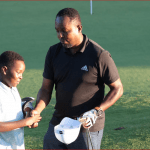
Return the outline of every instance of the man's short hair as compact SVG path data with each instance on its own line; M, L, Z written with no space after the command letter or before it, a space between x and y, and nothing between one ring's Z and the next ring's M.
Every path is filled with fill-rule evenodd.
M7 51L3 52L0 56L0 68L4 67L2 66L7 66L9 68L13 66L14 65L14 61L18 60L23 61L24 61L23 57L19 54L13 51Z
M73 8L65 8L61 10L60 10L56 16L56 18L59 17L65 17L65 16L69 17L71 21L73 20L77 20L79 24L80 23L81 25L81 19L79 14L78 11Z

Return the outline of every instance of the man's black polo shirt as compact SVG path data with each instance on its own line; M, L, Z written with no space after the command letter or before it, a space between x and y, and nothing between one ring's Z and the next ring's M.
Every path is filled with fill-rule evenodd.
M70 53L69 49L66 49L59 43L50 47L46 57L45 66L44 70L43 77L54 81L56 92L56 100L55 111L52 118L51 123L55 125L59 124L61 120L65 117L75 118L80 116L85 112L90 110L99 105L100 105L104 98L104 90L105 84L110 84L117 80L119 76L117 69L114 62L111 57L108 51L104 50L100 45L91 40L85 35L84 36L83 47L78 52L73 55ZM98 118L94 126L90 128L90 131L97 131L104 128L105 114Z

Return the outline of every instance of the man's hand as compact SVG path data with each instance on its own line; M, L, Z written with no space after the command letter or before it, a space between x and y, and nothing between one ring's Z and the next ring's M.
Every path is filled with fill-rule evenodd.
M83 114L83 118L86 118L86 122L84 124L83 122L83 127L87 129L88 128L92 127L95 123L97 119L98 118L96 114L96 110L95 109L91 109L93 110L88 111Z
M39 115L41 114L37 111L33 109L30 113L31 116L38 115Z
M34 123L31 125L27 127L31 128L35 128L38 127L38 122Z

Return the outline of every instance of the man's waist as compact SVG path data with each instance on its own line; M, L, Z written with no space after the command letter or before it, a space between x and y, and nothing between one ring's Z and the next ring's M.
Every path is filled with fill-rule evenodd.
M55 111L52 118L50 122L54 125L56 125L60 123L63 118L68 117L72 119L77 120L77 118L83 116L81 115L72 116L66 115L61 115L57 113L59 112ZM99 118L98 120L100 120L104 118L105 120L105 113L103 113Z
M99 117L96 121L96 122L90 129L91 132L95 132L100 130L104 128L105 117L105 113L103 113L103 115ZM61 120L65 117L68 117L66 116L65 116L61 117L63 116L59 117L61 116L57 117L53 115L52 119L51 119L50 123L55 126L59 124L60 124ZM82 126L81 128L81 132L85 132L86 131ZM77 119L77 117L71 117L69 118L76 119Z

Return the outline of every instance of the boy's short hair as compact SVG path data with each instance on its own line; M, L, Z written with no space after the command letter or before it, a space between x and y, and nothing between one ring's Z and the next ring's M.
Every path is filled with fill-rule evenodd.
M7 51L3 52L0 56L0 70L3 66L7 66L8 68L13 66L14 65L14 61L18 60L23 61L24 61L23 57L19 54L13 51Z

